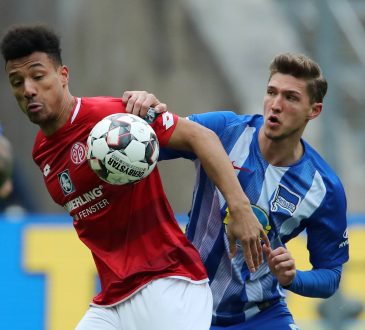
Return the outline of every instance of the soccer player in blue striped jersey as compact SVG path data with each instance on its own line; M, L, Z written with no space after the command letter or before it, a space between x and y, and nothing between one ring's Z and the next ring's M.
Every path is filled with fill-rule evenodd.
M290 330L299 329L285 303L285 289L304 296L326 298L332 295L339 286L343 265L348 259L348 244L345 193L340 179L326 162L302 137L308 122L318 117L323 109L323 99L327 90L327 83L317 63L304 55L287 53L275 57L270 66L270 73L263 105L263 115L240 115L225 111L191 115L189 119L211 129L218 135L228 154L242 186L251 203L254 212L266 231L272 247L264 246L265 261L256 272L249 272L243 258L242 251L239 247L235 256L230 258L228 241L225 230L225 223L229 222L229 214L225 201L197 161L197 176L186 234L197 248L208 272L214 300L212 330L226 329L233 330L267 330L271 329ZM312 270L297 270L294 259L284 245L305 230L307 237L307 246L312 266ZM160 151L162 159L181 157L195 159L194 155L164 149Z

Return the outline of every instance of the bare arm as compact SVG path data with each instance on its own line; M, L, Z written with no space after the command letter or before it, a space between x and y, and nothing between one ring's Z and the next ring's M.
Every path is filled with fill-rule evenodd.
M233 257L236 253L236 241L239 240L243 249L245 260L250 271L252 272L258 269L263 260L263 254L260 237L267 246L271 245L262 226L254 215L247 197L244 193L232 166L229 158L216 134L210 130L198 124L182 118L181 117L171 137L168 145L170 148L191 151L197 156L209 177L218 188L226 200L229 209L230 219L227 225L227 234L230 246L230 256ZM126 105L127 112L144 117L146 114L149 106L156 108L160 112L168 111L166 104L160 102L153 94L143 91L125 91L122 98Z
M251 208L249 200L243 191L229 158L216 134L212 131L196 123L186 119L180 118L176 128L169 141L168 147L192 152L197 156L210 179L218 188L226 200L230 214L230 220L227 226L227 233L230 244L230 250L232 258L236 252L236 241L239 240L242 245L246 262L250 271L256 271L263 259L260 237L268 245L270 244L262 226L257 220Z

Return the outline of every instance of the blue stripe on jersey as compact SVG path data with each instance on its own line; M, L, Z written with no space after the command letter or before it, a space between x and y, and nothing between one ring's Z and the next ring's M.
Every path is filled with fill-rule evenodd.
M189 216L190 221L188 223L186 229L186 234L188 239L192 242L194 241L194 233L196 232L196 228L200 215L200 211L204 209L202 208L195 208L190 211ZM193 194L193 200L196 200L197 203L202 204L203 202L203 195L204 191L200 190L195 190ZM204 185L209 184L209 181L205 172L198 169L198 171L197 175L199 176L201 184ZM212 197L210 196L206 196L206 197L210 198Z
M213 283L215 277L217 272L219 273L219 265L221 264L225 267L229 266L229 261L228 259L223 262L221 261L225 254L226 253L224 245L224 238L223 240L224 230L222 226L219 232L219 237L220 238L215 241L213 246L210 251L209 255L207 257L204 261L205 266L210 269L212 269L212 271L209 275L210 282Z
M252 205L265 215L261 219L268 221L264 225L273 248L284 244L304 230L308 232L308 248L313 268L328 268L339 266L348 259L348 244L346 228L346 200L341 182L332 170L310 145L303 141L305 153L298 162L286 167L278 167L268 164L260 152L258 141L258 133L263 121L262 116L237 115L231 112L216 112L190 116L190 119L200 123L216 132L229 156L235 169L239 180ZM250 274L243 259L243 252L239 247L237 257L231 260L228 258L229 244L222 228L226 205L222 195L207 178L203 169L199 166L187 234L199 251L207 269L213 294L213 322L250 318L259 311L257 303L285 296L265 262L256 273Z

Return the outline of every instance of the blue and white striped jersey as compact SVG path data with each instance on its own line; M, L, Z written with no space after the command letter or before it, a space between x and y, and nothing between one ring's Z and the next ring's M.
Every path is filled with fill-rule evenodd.
M193 115L188 118L216 132L231 160L241 184L252 205L254 211L267 232L273 248L283 245L303 231L307 231L307 247L309 251L311 264L316 268L331 268L341 265L348 260L348 250L346 208L346 199L343 187L337 175L313 148L303 140L304 154L299 161L288 167L271 166L263 157L258 146L258 132L263 123L263 117L259 115L238 115L232 112L222 111ZM250 273L243 259L242 250L234 258L229 260L229 247L223 224L227 206L222 195L209 179L199 163L197 163L197 176L189 219L186 231L187 236L199 251L208 273L214 299L213 323L232 323L241 322L257 313L262 302L284 297L285 294L265 262L256 273ZM188 156L181 153L177 154L167 150L161 150L161 159L173 158L177 156Z

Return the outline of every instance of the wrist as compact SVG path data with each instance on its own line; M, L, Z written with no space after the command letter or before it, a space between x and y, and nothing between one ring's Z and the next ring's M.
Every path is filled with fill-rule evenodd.
M282 288L287 289L289 289L291 286L293 282L293 280L291 281L286 284L281 284Z
M229 214L233 215L244 212L244 213L248 212L252 212L252 210L250 202L248 199L241 199L240 202L237 203L236 201L232 203L229 203L228 206L227 210Z
M284 289L288 289L292 288L292 286L295 280L296 276L296 271L295 274L292 278L287 281L283 283L280 283L280 284Z

